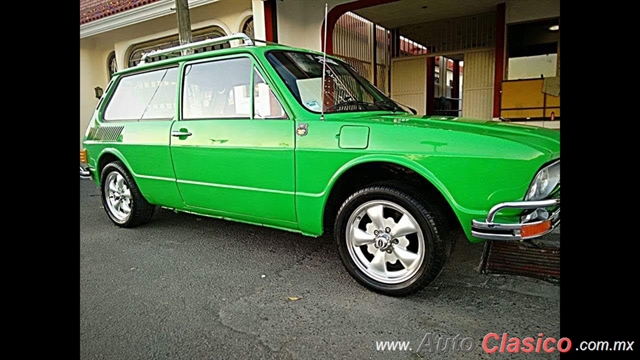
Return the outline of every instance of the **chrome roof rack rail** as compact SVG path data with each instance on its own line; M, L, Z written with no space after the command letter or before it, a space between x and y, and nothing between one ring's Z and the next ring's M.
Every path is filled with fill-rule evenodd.
M285 46L287 45L280 44L276 42L269 41L258 39L250 39L254 42L263 43L267 45L274 45Z
M183 50L191 49L222 44L229 41L236 40L244 40L245 45L251 46L255 45L254 44L253 40L243 33L235 33L229 36L217 37L212 39L208 39L200 41L177 46L165 49L155 50L145 53L142 55L140 63L138 65L146 64L149 57L153 57L161 55L166 55L178 52L179 53Z

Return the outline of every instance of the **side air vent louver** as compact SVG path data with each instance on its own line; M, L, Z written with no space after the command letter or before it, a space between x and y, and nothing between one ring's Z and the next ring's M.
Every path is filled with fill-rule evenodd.
M88 132L87 138L88 140L111 141L118 141L121 134L125 126L100 126L102 127L93 128Z

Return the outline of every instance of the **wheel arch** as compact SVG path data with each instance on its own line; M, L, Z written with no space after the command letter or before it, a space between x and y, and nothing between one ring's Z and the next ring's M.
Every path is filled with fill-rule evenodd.
M104 148L100 153L97 158L96 165L97 183L100 184L101 180L101 176L102 170L106 165L114 161L118 161L122 162L131 175L136 179L136 174L132 171L130 166L121 152L114 148Z
M331 229L340 205L357 188L378 182L389 181L399 182L411 187L419 187L415 189L424 197L435 200L441 205L452 225L457 226L461 225L458 213L458 206L455 200L444 185L437 177L426 168L411 160L400 156L383 156L369 155L357 158L345 164L332 176L326 189L322 212L323 226L324 231ZM353 181L356 179L364 177L363 181Z

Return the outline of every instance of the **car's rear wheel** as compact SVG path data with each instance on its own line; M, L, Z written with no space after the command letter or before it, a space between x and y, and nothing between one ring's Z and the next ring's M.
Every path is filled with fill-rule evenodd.
M119 161L115 161L106 165L101 172L101 196L103 205L110 219L117 225L123 227L133 227L144 223L151 219L156 207L148 203L139 190L133 178L127 170L123 163Z
M440 274L449 255L451 246L447 242L448 237L439 232L445 231L446 222L440 211L427 203L419 197L410 195L404 190L387 186L371 186L360 190L349 197L342 205L337 216L334 232L343 264L352 276L360 283L374 291L394 296L400 296L412 294L426 287Z

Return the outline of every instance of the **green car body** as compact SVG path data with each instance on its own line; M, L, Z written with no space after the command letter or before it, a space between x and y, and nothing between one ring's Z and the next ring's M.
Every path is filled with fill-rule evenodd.
M546 165L556 162L560 156L559 131L501 122L437 116L421 117L402 111L381 109L320 114L305 107L292 95L283 79L266 58L271 51L293 51L290 47L270 45L225 49L164 60L127 69L114 75L95 111L83 141L92 178L100 187L101 171L107 163L120 160L131 174L144 198L151 204L171 209L298 232L311 236L321 236L327 229L327 218L333 219L338 206L355 188L344 190L363 174L396 174L395 181L411 178L434 191L471 242L479 242L491 236L476 237L471 222L485 220L492 207L502 203L523 201L538 171ZM127 75L169 66L177 66L178 74L183 74L187 64L214 59L234 58L239 56L248 59L270 87L286 114L286 119L239 119L183 120L183 78L178 76L174 119L152 121L106 121L103 116L119 80ZM489 223L502 224L519 223L524 210L507 207L496 212ZM508 236L517 240L523 237L512 232ZM553 197L559 199L559 183ZM181 131L190 136L177 136Z

